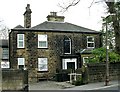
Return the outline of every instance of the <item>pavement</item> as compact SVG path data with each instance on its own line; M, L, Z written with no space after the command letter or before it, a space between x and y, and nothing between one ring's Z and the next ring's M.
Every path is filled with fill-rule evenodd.
M120 92L120 83L119 85L120 82L117 80L113 80L115 81L110 81L108 86L105 86L105 82L89 83L84 85L78 86L72 87L74 88L68 88L64 90L103 90L108 89L108 90L112 87L113 87L115 88L111 90L119 90Z
M48 81L41 81L37 83L31 84L29 86L29 90L99 90L104 89L110 87L118 86L114 88L116 89L113 90L120 90L119 87L120 89L120 85L118 81L119 80L113 80L115 81L110 81L108 86L105 86L105 82L90 83L84 85L76 86L75 86L68 82L62 82Z
M62 82L48 81L39 81L41 82L29 84L29 90L61 90L62 89L75 87L75 86L68 82Z

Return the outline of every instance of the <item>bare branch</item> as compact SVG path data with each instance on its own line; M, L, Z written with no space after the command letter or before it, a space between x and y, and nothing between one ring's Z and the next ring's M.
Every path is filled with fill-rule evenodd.
M95 0L93 0L88 8L92 8L91 7L93 4Z
M63 3L63 5L60 4L57 5L62 8L61 12L63 12L63 13L66 12L71 6L74 6L77 5L80 2L80 0L73 0L72 2L69 3L69 5L66 5ZM64 5L64 6L63 6Z

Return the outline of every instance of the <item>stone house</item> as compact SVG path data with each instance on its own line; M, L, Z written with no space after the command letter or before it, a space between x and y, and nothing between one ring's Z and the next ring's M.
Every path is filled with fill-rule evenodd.
M64 16L58 16L56 12L51 12L47 17L47 21L44 22L33 27L31 27L31 14L32 12L30 8L30 7L29 3L26 8L26 10L24 14L24 28L23 26L19 25L13 29L11 29L11 32L9 36L10 38L10 60L11 68L16 69L27 69L29 72L29 81L37 81L38 78L52 78L55 74L55 73L60 71L62 70L73 69L75 70L81 67L86 58L90 56L90 51L101 46L101 33L90 29L79 26L66 22L64 22Z
M3 69L10 68L9 61L9 53L8 44L8 40L2 39L0 41L0 67Z

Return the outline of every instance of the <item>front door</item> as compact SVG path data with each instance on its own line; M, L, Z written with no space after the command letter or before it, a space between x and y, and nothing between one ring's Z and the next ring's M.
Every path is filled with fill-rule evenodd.
M75 70L75 62L67 62L67 69L70 69Z
M67 59L62 59L62 69L75 69L73 70L77 69L77 58L65 58Z

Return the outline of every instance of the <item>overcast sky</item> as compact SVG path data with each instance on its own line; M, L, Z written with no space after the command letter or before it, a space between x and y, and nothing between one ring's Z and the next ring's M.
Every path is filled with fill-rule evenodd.
M61 9L62 8L58 7L58 4L59 2L62 6L64 1L65 3L66 1L65 5L66 4L71 0L0 0L0 21L2 20L3 22L1 23L5 23L5 25L11 29L20 24L21 25L23 26L24 24L24 19L23 15L25 11L25 6L26 8L27 4L30 4L30 7L32 11L31 22L32 20L32 26L34 26L43 22L47 20L46 18L48 14L52 11L58 12L58 15L66 16L65 17L65 22L73 23L74 24L88 28L96 30L100 30L101 29L101 25L102 21L101 22L101 17L104 16L105 8L106 8L104 2L94 3L90 9L88 8L93 0L81 0L79 4L74 7L69 8L69 10L64 13L59 12ZM97 1L99 0L94 0Z

